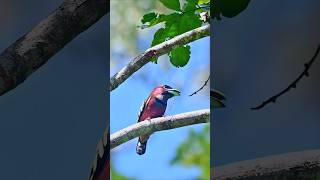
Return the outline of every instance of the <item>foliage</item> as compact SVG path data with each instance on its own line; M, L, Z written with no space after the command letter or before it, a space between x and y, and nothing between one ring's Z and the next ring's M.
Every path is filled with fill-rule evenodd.
M201 26L203 23L200 18L200 13L205 12L209 12L210 1L206 0L186 0L182 7L180 7L180 0L159 0L163 5L169 9L175 11L170 14L164 14L152 12L144 15L141 21L142 25L141 28L146 28L151 27L160 23L164 23L163 27L157 30L152 41L151 46L154 46L172 38L176 36ZM190 57L190 46L182 46L172 50L169 54L171 64L177 67L181 67L185 66L188 62ZM157 58L153 58L151 62L157 63Z
M110 167L111 176L111 180L135 180L134 178L128 177L115 170L113 166Z
M151 43L151 47L161 43L183 33L191 30L201 26L201 25L207 21L202 22L201 14L206 13L210 15L210 11L213 19L221 20L221 15L229 18L233 17L237 15L245 9L249 5L250 0L212 0L211 5L209 0L186 0L181 8L179 0L159 0L165 7L173 11L175 11L170 14L164 14L152 12L148 13L144 15L141 21L142 25L140 26L142 29L146 28L151 27L160 23L164 23L163 27L157 30ZM181 67L185 66L188 62L190 57L190 46L182 46L177 50L173 50L174 52L169 53L170 60L171 64L177 67ZM150 60L155 63L157 63L157 57ZM186 55L181 54L186 52ZM182 57L182 59L178 58Z
M173 165L178 164L187 167L196 167L200 168L201 172L201 175L196 179L210 179L210 127L211 126L207 125L203 128L203 130L199 132L192 131L194 130L189 131L189 133L188 137L184 142L180 144L176 151L176 153L175 157L171 160L171 164Z
M161 43L183 33L199 27L208 21L203 21L201 14L206 13L213 19L221 20L221 16L229 18L235 17L245 9L246 9L250 1L251 0L186 0L181 8L179 0L159 0L165 7L173 11L171 14L164 14L153 12L144 15L141 21L141 28L148 28L156 25L162 23L163 26L155 32L151 45L151 47ZM200 132L190 131L187 140L181 144L177 148L175 157L172 159L171 164L179 164L188 167L196 166L200 168L201 174L197 179L210 179L210 129L208 125ZM176 67L184 67L189 61L191 52L189 44L175 48L168 53L171 64ZM157 63L157 58L153 58L152 62Z
M139 37L140 33L136 27L138 20L143 16L146 11L150 11L152 9L160 9L157 7L162 5L157 1L151 0L129 0L125 1L119 0L110 0L110 8L111 6L109 17L110 15L110 38L110 52L110 63L111 73L109 74L114 74L116 69L123 66L129 59L139 53L139 46L137 42L137 37Z
M250 1L251 0L213 0L211 8L212 16L218 20L221 20L221 15L223 15L225 17L231 18L237 15L243 11L248 5Z

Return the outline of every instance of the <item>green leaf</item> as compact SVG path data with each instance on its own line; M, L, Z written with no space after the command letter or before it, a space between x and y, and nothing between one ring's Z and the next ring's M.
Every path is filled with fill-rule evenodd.
M188 62L190 58L190 46L187 45L185 46L178 47L172 50L171 51L169 54L171 64L175 66L176 67L181 67L185 66Z
M142 20L140 21L144 24L148 22L150 23L152 21L157 18L157 14L153 12L149 13L144 15Z
M210 3L210 0L199 0L198 2L199 6L201 4L206 4Z
M166 15L159 17L161 20L166 21L165 26L165 28L161 28L154 34L154 38L152 42L151 47L153 46L161 43L168 39L169 39L179 34L179 29L178 23L181 18L181 15L177 13L173 13L175 14Z
M230 18L235 16L242 12L248 5L250 1L251 0L216 0L214 6L218 6L217 7L223 16Z
M171 160L170 164L173 165L181 165L185 167L195 167L201 170L201 175L196 178L197 179L201 180L206 179L210 179L210 127L209 125L205 125L205 126L201 131L197 131L191 130L190 129L188 137L180 144L176 150L176 154L174 158Z
M167 33L165 29L166 28L160 28L159 31L158 29L154 35L153 41L152 42L151 47L156 45L165 41L166 37L166 33Z
M196 14L192 13L187 13L185 14L181 17L181 18L179 26L179 34L181 34L193 29L194 29L201 26L202 25L202 21L200 20L200 16Z
M186 0L186 2L183 7L184 12L191 11L195 12L194 11L196 10L198 2L198 0Z
M153 57L149 60L152 62L156 64L157 64L158 57L157 59L157 57Z
M112 165L110 168L111 178L114 180L136 180L135 178L129 177L126 176L115 170L115 169Z
M168 8L176 11L181 11L180 8L180 4L179 0L160 0L161 3Z

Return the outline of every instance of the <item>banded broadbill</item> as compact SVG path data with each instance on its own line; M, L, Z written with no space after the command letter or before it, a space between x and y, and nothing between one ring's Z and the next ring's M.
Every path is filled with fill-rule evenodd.
M138 115L138 122L144 121L150 119L163 116L165 112L167 105L167 101L171 98L175 96L179 96L180 95L180 91L171 87L167 85L162 85L153 89L153 90L148 97L144 102L140 109L140 111ZM146 148L147 142L151 134L148 134L140 136L136 147L136 153L140 155L144 154L146 150Z

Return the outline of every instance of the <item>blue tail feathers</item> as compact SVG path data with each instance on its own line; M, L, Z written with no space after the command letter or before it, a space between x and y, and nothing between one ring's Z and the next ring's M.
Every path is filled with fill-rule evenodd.
M139 140L136 147L136 153L140 155L143 155L146 151L146 149L147 141L143 143L139 142L141 141Z

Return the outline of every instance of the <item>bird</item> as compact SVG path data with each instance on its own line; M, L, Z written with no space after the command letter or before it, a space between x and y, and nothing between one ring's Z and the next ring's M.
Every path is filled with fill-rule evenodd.
M167 105L167 101L171 98L176 96L180 96L180 91L171 87L167 85L161 85L156 87L155 87L147 98L143 103L140 109L138 116L138 122L140 122L154 118L161 117L164 115ZM139 155L143 155L146 151L147 142L151 134L147 134L139 136L138 142L136 146L136 153Z
M223 101L226 100L226 98L224 94L219 91L215 90L216 89L211 89L210 92L211 109L220 108L221 108L225 107L225 103L224 105Z

